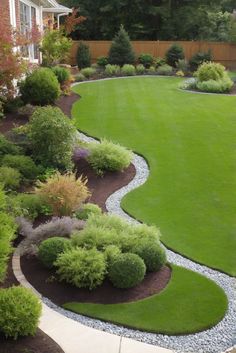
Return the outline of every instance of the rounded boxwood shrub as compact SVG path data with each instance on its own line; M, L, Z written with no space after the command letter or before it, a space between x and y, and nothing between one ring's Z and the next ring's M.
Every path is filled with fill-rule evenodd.
M129 64L125 64L121 69L121 73L126 76L134 76L136 73L135 67L133 65Z
M5 155L2 160L2 166L5 166L13 168L18 170L26 180L30 180L31 181L37 178L38 175L40 171L38 167L36 166L34 162L29 156L19 155Z
M96 69L95 69L91 67L88 67L84 68L79 72L83 75L88 79L92 77L96 72Z
M58 81L61 85L70 79L70 73L68 69L64 67L56 66L54 67L51 68L51 69L57 78Z
M106 272L106 264L104 255L100 252L93 248L93 249L88 250L77 248L65 252L59 255L55 263L54 263L57 268L57 273L60 279L65 281L79 288L88 288L91 290L102 284L104 280Z
M118 288L130 288L135 286L140 283L143 279L146 271L146 267L144 262L138 255L130 253L126 253L117 255L110 265L108 274L109 278L114 286Z
M136 73L139 75L144 74L146 70L145 69L144 65L142 64L140 64L136 66Z
M164 264L166 263L166 254L164 249L160 244L146 241L144 240L145 241L140 241L139 244L134 247L133 252L140 256L143 260L146 266L147 270L147 271L152 272L159 271Z
M96 215L100 215L102 212L101 208L97 205L92 203L85 203L87 204L83 204L81 208L77 210L75 214L77 219L82 220L86 220L88 219L90 215L94 214Z
M107 64L105 67L105 75L110 77L112 76L116 76L120 74L120 66L116 65Z
M16 340L20 336L35 335L41 311L41 304L38 298L28 289L23 287L18 286L14 286L6 289L0 289L0 331L7 337L12 337Z
M48 239L47 239L40 244L38 251L38 255L39 259L45 267L50 268L52 268L59 254L63 253L66 249L68 249L70 242L70 240L65 238L59 237L53 237Z
M167 64L173 67L177 67L176 66L179 60L184 59L184 53L183 49L179 44L175 43L167 50L166 54L166 58Z
M99 143L90 143L88 146L90 153L87 159L91 165L98 174L102 174L106 171L120 171L126 168L130 165L132 158L132 152L127 149L119 144L115 144L104 139Z
M158 67L156 71L158 73L156 74L163 75L167 75L167 76L172 74L173 70L171 66L167 64L165 64L163 65Z
M4 167L0 167L0 183L4 184L3 185L5 190L14 190L18 188L20 184L21 179L21 175L19 171L11 167L3 166Z
M206 62L202 64L201 65L198 69L195 74L195 77L197 77L197 80L201 82L210 80L214 80L216 81L224 78L226 73L225 68L224 66L219 63L207 62Z
M30 103L36 105L42 105L53 104L60 94L60 86L56 76L51 69L47 68L40 68L35 70L30 74L26 77L25 81L22 82L20 86L20 91L22 98L25 103Z

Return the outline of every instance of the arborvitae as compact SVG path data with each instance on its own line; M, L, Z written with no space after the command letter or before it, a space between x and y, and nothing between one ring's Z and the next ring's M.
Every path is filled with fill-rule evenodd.
M90 67L91 63L91 57L89 47L85 44L81 42L80 43L77 52L77 64L80 69L87 68L85 67Z
M127 33L124 28L122 24L119 31L114 38L111 45L109 53L109 63L112 64L123 66L125 64L133 64L135 61L135 54L132 47L128 33Z

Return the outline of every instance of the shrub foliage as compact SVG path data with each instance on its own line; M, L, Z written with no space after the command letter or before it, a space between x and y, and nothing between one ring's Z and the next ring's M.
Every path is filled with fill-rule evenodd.
M69 239L68 239L61 237L52 237L50 238L45 240L40 244L38 252L38 256L43 265L48 268L52 268L58 256L62 253L68 248L70 243Z
M117 33L112 42L109 52L109 63L117 65L122 66L125 64L133 64L135 61L135 56L128 34L125 30L123 26L121 25L119 32Z
M182 47L178 44L174 43L167 51L166 54L166 58L167 64L168 64L173 67L177 67L176 66L179 60L184 59L184 52Z

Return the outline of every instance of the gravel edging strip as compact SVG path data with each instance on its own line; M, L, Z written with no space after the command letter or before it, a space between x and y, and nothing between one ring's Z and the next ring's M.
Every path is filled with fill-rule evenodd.
M42 299L44 303L56 311L74 320L91 327L114 334L135 339L147 343L174 350L179 353L221 353L230 349L236 346L236 279L222 273L196 263L170 250L166 249L169 261L175 264L202 274L216 282L225 292L228 298L229 306L225 318L214 327L206 331L190 335L172 336L143 332L126 328L98 320L89 318L66 310L56 305L47 298L42 297L36 290L36 292ZM149 169L145 159L134 153L133 163L136 169L136 174L133 180L129 184L115 192L107 199L106 204L108 212L116 214L131 222L139 223L123 211L120 205L121 199L128 193L146 182L149 174ZM13 257L13 270L19 282L26 286L33 288L27 281L21 271L19 257L19 249L17 249ZM78 132L78 136L83 140L87 142L98 141L88 136ZM88 83L97 81L86 81L79 84ZM76 83L72 85L77 85L80 83ZM114 78L103 79L109 80Z

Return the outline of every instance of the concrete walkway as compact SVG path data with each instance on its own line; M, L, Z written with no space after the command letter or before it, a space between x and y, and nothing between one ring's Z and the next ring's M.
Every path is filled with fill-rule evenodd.
M173 353L173 351L171 350L140 342L124 337L97 330L93 328L83 325L78 322L68 318L48 307L46 304L42 303L42 314L40 319L39 328L49 336L63 349L65 353ZM27 280L21 270L20 263L20 253L19 248L17 248L12 259L12 267L15 276L22 286L29 288L39 297L42 297L40 293L35 290Z

